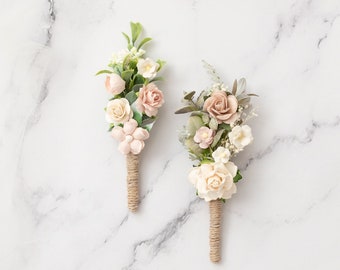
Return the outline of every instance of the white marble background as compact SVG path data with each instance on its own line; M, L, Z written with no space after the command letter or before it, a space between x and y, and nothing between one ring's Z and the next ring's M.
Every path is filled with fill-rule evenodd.
M0 270L43 270L190 269L327 270L340 269L340 172L339 168L340 102L339 72L340 54L340 1L328 1L278 1L262 0L234 1L183 0L161 1L104 0L98 1L82 0L0 0L0 201ZM177 139L177 130L185 121L186 117L172 114L180 105L182 90L200 90L210 83L201 64L200 59L205 59L216 67L227 84L231 84L234 78L247 77L250 90L261 95L256 101L259 117L252 121L255 142L236 161L243 171L244 179L238 186L238 192L224 207L222 263L215 265L210 263L208 253L208 204L196 199L194 189L186 178L191 163ZM148 49L151 57L168 60L163 74L166 80L160 84L167 101L160 114L160 118L142 155L141 188L142 204L137 215L128 214L126 206L125 160L116 148L118 144L108 135L103 110L108 97L103 86L104 77L95 77L94 73L106 65L112 53L126 46L120 31L129 31L129 20L141 22L155 41Z

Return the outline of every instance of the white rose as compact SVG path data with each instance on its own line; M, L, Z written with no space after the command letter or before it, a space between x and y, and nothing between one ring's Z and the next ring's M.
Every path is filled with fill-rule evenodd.
M159 68L159 64L155 62L151 59L150 58L142 59L143 58L139 59L137 65L138 73L142 75L143 77L148 79L152 79L156 76L158 68Z
M125 82L118 74L112 73L106 77L105 86L108 92L114 95L117 95L124 91L125 87Z
M124 123L130 120L130 119L133 115L133 112L131 108L127 99L123 98L119 99L115 99L108 102L106 109L106 118L107 122L116 124L117 123Z
M212 158L213 157L215 162L220 163L227 163L229 161L230 155L230 151L226 148L222 147L218 147L212 154Z
M232 130L228 135L230 141L238 150L242 150L242 149L253 141L253 137L251 132L251 128L247 125L242 125L244 126L235 126Z
M192 184L196 187L199 197L204 199L205 201L209 201L219 199L229 199L236 191L236 186L232 179L236 176L237 171L237 167L231 162L224 164L220 163L216 163L202 164L201 166L193 168L189 174L189 179Z

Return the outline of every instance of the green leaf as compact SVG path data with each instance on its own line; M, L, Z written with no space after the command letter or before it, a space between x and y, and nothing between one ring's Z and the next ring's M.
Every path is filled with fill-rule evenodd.
M139 74L136 74L134 78L134 84L144 84L145 80L143 76Z
M226 199L222 198L219 199L224 203L226 202Z
M142 125L142 114L137 111L134 111L133 114L133 119L135 119L140 127L141 123Z
M186 100L192 100L193 96L195 95L195 91L190 91L192 92L185 93L184 97L182 97Z
M141 125L142 127L146 126L155 122L156 118L148 118L144 120L143 120Z
M223 129L222 129L218 131L214 137L214 139L211 145L212 148L214 148L217 144L221 138L221 137L223 134L225 130Z
M157 71L160 71L166 63L165 61L159 59L156 61L159 65L159 67Z
M122 32L123 35L126 39L129 46L131 42L130 38L126 33Z
M143 87L143 84L137 84L133 86L132 89L134 92L139 92L140 88Z
M131 32L132 38L132 42L133 46L136 40L137 40L140 35L142 31L142 29L143 29L141 24L137 22L137 23L130 22Z
M192 106L186 106L182 108L176 111L175 110L175 114L182 114L194 111L196 110L196 108Z
M221 128L222 128L228 132L232 131L231 130L231 128L229 124L228 124L223 123L218 126Z
M132 75L133 75L134 71L135 70L126 70L124 71L123 71L121 75L122 79L126 81L127 82L130 80Z
M95 74L96 76L102 74L112 74L113 72L109 70L101 70L99 71Z
M142 48L145 44L152 40L152 38L148 37L146 38L144 38L140 43L137 49L137 51Z
M136 93L133 91L131 91L125 95L125 97L129 102L130 105L136 101L137 97Z
M216 119L215 118L211 118L209 124L209 128L215 130L219 129L218 128L218 123Z
M150 82L159 81L163 80L163 77L157 77L153 78Z
M113 129L115 125L112 123L111 123L109 127L108 132L109 132Z
M237 170L237 174L236 175L233 179L233 182L236 183L240 180L242 179L242 175L241 175L239 170Z
M198 197L198 190L196 190L196 194Z

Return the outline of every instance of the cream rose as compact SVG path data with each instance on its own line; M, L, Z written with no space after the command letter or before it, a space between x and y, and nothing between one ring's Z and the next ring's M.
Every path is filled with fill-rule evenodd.
M124 91L125 87L125 82L118 74L112 73L106 77L105 86L108 92L114 95L117 95Z
M144 59L140 58L138 61L137 65L138 73L142 75L143 77L148 79L152 79L156 76L159 66L160 65L152 60L153 59L148 58Z
M235 96L231 95L227 96L226 92L221 90L215 90L212 94L204 103L203 107L204 111L207 111L211 117L215 118L219 124L224 123L229 124L234 122L238 117L237 110L238 106L238 102Z
M164 104L164 100L163 93L159 90L155 84L151 83L142 87L140 90L138 98L136 101L136 106L137 110L145 114L150 117L157 115L158 111L159 108Z
M108 102L106 109L106 118L107 122L116 124L119 123L124 123L130 120L130 119L133 115L133 112L131 108L127 99L123 98L119 99L115 99Z
M193 168L189 174L189 181L196 187L197 191L199 197L204 199L205 201L209 201L219 199L227 199L231 198L232 194L236 193L236 186L233 180L237 173L237 168L234 163L230 162L225 163L227 164L220 163L216 163L202 164L201 166Z
M253 140L251 129L248 125L245 125L241 126L235 126L232 130L228 135L230 142L239 150L243 150L244 147L250 144Z

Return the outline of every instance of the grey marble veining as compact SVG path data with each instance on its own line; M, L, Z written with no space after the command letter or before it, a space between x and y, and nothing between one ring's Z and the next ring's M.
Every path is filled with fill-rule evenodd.
M0 270L87 270L220 269L335 270L339 268L340 227L339 152L340 112L339 70L340 56L340 1L295 1L224 1L190 0L160 1L108 0L100 1L50 0L8 1L0 2L0 71L0 214ZM230 86L235 78L246 77L249 90L260 95L254 101L258 116L250 121L255 139L253 145L236 157L235 162L243 172L244 179L238 183L238 192L224 205L222 261L216 265L210 263L208 242L209 222L208 204L196 197L192 186L186 179L192 163L177 139L178 131L185 122L187 117L172 114L179 106L183 91L204 89L210 83L201 63L202 58L215 66L222 80ZM136 214L128 213L126 204L125 159L117 150L117 144L108 134L103 111L107 98L102 77L93 76L97 71L105 66L112 53L125 47L125 41L120 32L129 30L130 20L142 22L146 29L146 35L153 36L153 44L148 47L148 55L168 61L160 85L167 100L141 156L140 211Z

